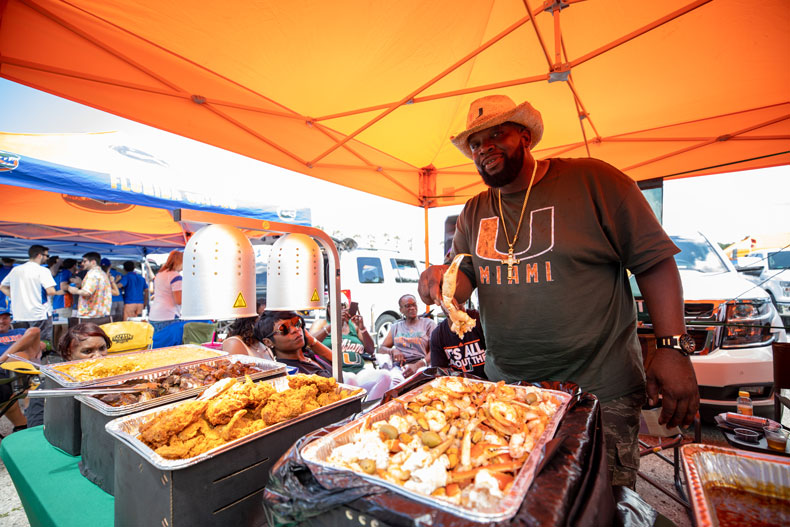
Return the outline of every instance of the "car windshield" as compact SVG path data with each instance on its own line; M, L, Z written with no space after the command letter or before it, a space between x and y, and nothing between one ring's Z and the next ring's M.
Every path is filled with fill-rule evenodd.
M703 237L694 237L672 236L673 241L682 251L674 256L679 270L693 270L705 273L723 273L728 271L726 265L715 251Z
M768 259L768 263L769 269L790 269L790 250L786 250L784 251L769 253Z

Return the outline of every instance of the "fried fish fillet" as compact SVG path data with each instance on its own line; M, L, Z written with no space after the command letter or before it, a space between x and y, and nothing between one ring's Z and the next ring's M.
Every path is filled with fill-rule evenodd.
M271 425L291 419L301 414L332 403L346 396L351 392L338 393L336 381L318 376L297 375L289 378L290 388L278 393L270 383L254 383L248 379L244 384L231 379L228 386L206 399L186 402L155 417L140 427L140 439L163 457L170 459L183 459L196 456L230 441L243 437Z

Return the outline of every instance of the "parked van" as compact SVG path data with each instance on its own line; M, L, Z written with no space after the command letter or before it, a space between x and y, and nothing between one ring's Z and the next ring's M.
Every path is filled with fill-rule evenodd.
M417 291L420 273L424 270L423 262L408 254L393 251L373 249L353 249L340 252L341 289L350 291L351 301L359 303L359 311L377 343L385 338L393 322L401 318L398 303L399 298L406 294L415 295L420 313L425 311L425 305L419 298Z
M373 249L346 248L355 244L339 242L338 247L340 260L341 290L349 290L351 300L359 304L359 312L363 317L366 325L377 344L385 338L393 322L401 318L398 303L399 298L406 294L415 295L420 313L425 311L425 304L420 301L417 291L420 274L424 268L423 262L411 255L394 251ZM254 246L256 257L256 291L259 301L264 301L266 292L266 266L271 245ZM308 315L307 319L323 318L324 314L319 311ZM327 277L325 283L327 298L329 281ZM325 258L326 275L328 273L328 262Z

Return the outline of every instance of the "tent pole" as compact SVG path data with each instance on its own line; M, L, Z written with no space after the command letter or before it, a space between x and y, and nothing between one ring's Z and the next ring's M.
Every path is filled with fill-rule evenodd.
M429 207L426 201L423 206L424 208L424 229L425 251L425 262L426 268L430 266L429 243L429 232L428 215Z

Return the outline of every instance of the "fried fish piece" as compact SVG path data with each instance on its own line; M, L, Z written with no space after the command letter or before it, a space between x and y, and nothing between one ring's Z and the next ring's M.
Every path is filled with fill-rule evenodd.
M157 447L166 444L171 437L179 433L191 424L200 419L208 404L208 401L189 401L157 416L157 417L141 425L140 430L140 436L144 442L152 446Z
M306 385L314 385L321 393L332 392L336 391L337 387L337 381L332 377L324 377L317 375L295 375L288 378L289 388L296 389Z
M269 426L297 416L304 412L306 406L313 408L317 403L316 398L319 392L317 387L312 384L302 385L302 386L273 394L268 400L265 406L261 409L261 416Z

